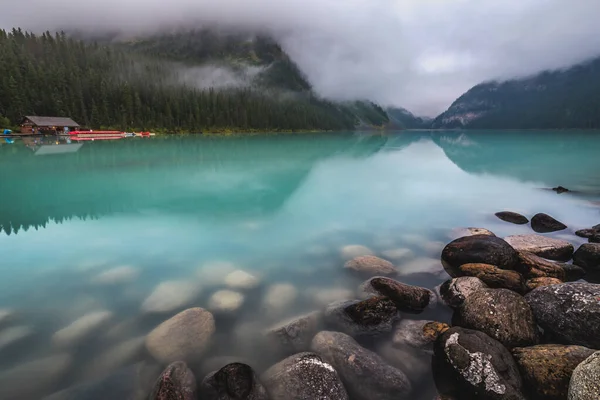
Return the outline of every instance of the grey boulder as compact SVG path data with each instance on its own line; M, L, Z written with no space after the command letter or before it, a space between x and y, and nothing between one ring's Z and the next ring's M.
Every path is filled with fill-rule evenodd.
M580 246L573 256L573 263L583 268L587 271L600 271L600 243L587 243Z
M572 375L569 387L568 400L596 400L600 399L600 352L596 352L576 367Z
M562 261L567 261L571 259L574 249L573 245L567 241L534 234L526 234L522 235L515 235L506 237L505 241L518 251L524 251L529 252L541 257L553 260ZM502 266L491 263L494 265L500 267Z
M445 304L452 308L457 308L463 304L466 298L478 290L489 287L485 283L478 278L474 277L460 277L451 279L443 283L440 287L440 296Z
M546 233L560 231L566 229L567 227L566 225L550 216L544 213L537 213L531 220L531 226L534 231L540 233Z

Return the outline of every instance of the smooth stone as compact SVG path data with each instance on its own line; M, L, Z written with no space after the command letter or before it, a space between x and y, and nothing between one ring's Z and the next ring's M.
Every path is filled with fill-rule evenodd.
M540 287L528 293L525 297L532 309L538 324L546 331L550 332L562 342L596 349L600 348L600 285L587 283L564 283L559 285Z
M241 307L244 302L244 295L240 293L229 290L219 290L212 295L209 300L208 307L211 312L218 313L228 313L237 311Z
M386 260L373 256L359 256L345 263L344 268L347 270L362 276L374 276L378 275L387 276L397 275L398 271L392 263Z
M74 321L69 325L54 333L52 337L52 341L55 345L60 347L76 345L87 337L98 332L114 315L108 311L97 311L85 315Z
M225 283L229 288L238 289L245 289L247 290L256 288L260 284L260 280L255 276L245 271L241 270L237 270L228 274L225 278Z
M463 237L479 235L496 236L494 233L484 228L469 227L465 228L456 228L451 231L449 238L453 240Z
M322 322L322 315L320 311L315 311L304 315L295 317L279 323L267 329L265 334L269 338L271 343L276 343L277 347L285 352L293 353L306 351L310 348L310 343L315 334L320 330Z
M57 354L55 355L21 364L4 371L0 373L0 399L16 399L39 398L55 385L65 373L71 365L72 359L68 354Z
M313 287L305 291L308 300L318 306L324 307L331 303L338 301L343 301L350 300L355 298L355 293L351 290L344 288L321 288Z
M291 356L272 366L261 375L261 380L267 389L270 400L307 400L311 399L342 400L348 400L348 395L334 367L325 361L317 354L306 352Z
M298 291L294 285L287 283L277 283L279 284L274 284L268 288L263 300L263 306L268 313L281 312L289 308L296 300L298 296Z
M459 267L459 271L462 276L470 276L478 278L490 288L503 288L512 290L518 293L525 293L525 283L522 275L515 271L501 269L489 264L472 263L470 264L465 264Z
M405 276L413 274L426 273L437 275L445 274L444 269L441 262L439 258L436 259L427 257L420 257L413 260L403 263L399 269L399 276Z
M217 371L228 364L239 363L251 365L251 362L243 357L227 355L221 355L208 358L203 360L200 366L199 376L205 377L209 374Z
M534 234L526 234L522 235L515 235L506 237L505 241L518 251L522 251L529 252L541 257L553 260L562 261L567 261L571 259L574 249L573 245L567 241Z
M184 362L179 361L168 365L158 378L148 400L197 400L197 384L193 373Z
M510 290L504 289L481 289L467 298L461 307L457 309L452 318L452 325L480 331L499 341L508 348L530 346L538 343L539 337L536 322L531 308L522 296Z
M201 288L195 282L181 281L168 281L158 284L150 295L142 302L141 311L148 313L167 313L184 307L189 304L200 294Z
M405 261L414 258L415 255L413 251L407 248L399 248L397 249L392 249L386 250L381 252L381 255L387 259L392 260L396 262Z
M371 278L363 283L359 288L359 292L377 295L386 297L393 301L399 311L410 313L422 313L431 303L435 303L436 298L435 293L428 289L420 287L405 284L390 278L378 276Z
M516 269L523 274L527 278L548 277L556 278L564 281L566 278L565 268L561 264L550 261L536 255L530 252L524 251L519 251L519 267Z
M570 190L562 186L558 186L551 189L552 190L556 192L557 194L561 194L566 192L570 192Z
M394 323L400 320L401 316L393 301L385 297L374 297L360 301L358 300L332 303L324 310L324 320L327 325L340 331L355 337L366 336L374 336L384 334L392 331Z
M597 233L588 238L588 242L591 243L600 243L600 233Z
M595 229L583 229L576 231L575 234L580 237L588 239L598 233L599 231Z
M450 307L455 309L462 305L467 298L478 290L489 287L485 283L478 278L474 277L460 277L448 280L440 286L440 296L444 303Z
M534 231L538 233L546 233L559 231L563 230L567 228L567 226L561 222L546 214L542 213L538 213L532 217L531 222L531 226Z
M573 257L573 263L583 268L587 271L600 271L600 243L587 243L580 246L575 253Z
M352 400L395 400L408 399L411 391L411 384L404 372L388 364L377 354L360 346L356 341L346 334L339 332L321 331L313 339L311 346L312 351L319 354L337 370Z
M548 277L537 277L539 278L534 278L527 280L525 284L527 288L528 292L529 291L533 290L539 287L554 285L563 283L562 281L556 278Z
M239 269L235 263L228 261L216 260L212 260L201 265L197 270L196 274L203 286L211 286L224 284L226 275Z
M563 400L567 398L570 380L574 370L580 363L593 354L594 350L579 346L569 346L553 344L547 344L513 349L512 353L521 373L524 389L531 399Z
M409 347L423 351L427 353L433 353L433 345L437 338L450 327L446 324L441 322L425 320L407 320L403 320L395 327L392 340L393 346L400 349Z
M249 400L268 400L269 398L266 390L250 366L242 363L233 363L225 366L218 370L207 375L203 380L201 384L202 400L236 400L240 399Z
M161 362L166 363L177 361L194 361L200 358L205 352L215 331L215 321L213 315L208 311L202 308L197 307L185 310L165 321L149 333L146 339L146 347L149 353L157 360Z
M104 351L98 356L91 360L85 367L86 372L85 375L94 378L108 374L116 369L137 361L142 356L144 348L145 337L141 336L142 337L133 338L118 344Z
M15 326L13 327L9 327L1 331L0 332L0 351L7 347L11 346L15 343L27 338L31 336L34 332L32 328L27 326Z
M518 368L509 351L499 342L482 332L458 327L452 327L440 336L434 346L433 369L437 387L440 394L462 399L511 400L526 400L521 391L522 383Z
M573 372L570 382L568 394L568 400L595 400L600 399L600 352L596 352L578 365Z
M100 285L113 285L127 283L132 281L136 279L139 275L139 270L131 266L121 266L104 271L98 274L92 278L92 283Z
M561 266L565 272L565 282L572 282L577 281L584 278L587 274L585 270L581 267L574 264L561 264Z
M9 309L0 309L0 326L1 326L5 323L9 322L14 316L15 314L13 310Z
M373 251L367 247L362 245L348 245L341 248L340 251L341 258L345 260L350 260L357 257L364 256L370 256L375 255Z
M518 256L516 251L507 242L500 238L494 236L480 235L461 237L453 241L444 248L441 258L445 269L452 277L456 277L458 268L462 265L470 263L481 263L494 265L500 268L511 270L515 268L518 264Z
M113 341L131 337L135 335L140 327L141 319L138 317L134 317L119 322L107 329L105 337L110 340Z
M503 212L499 212L495 213L495 216L504 221L507 222L520 225L526 224L530 221L526 217L518 213L509 211L501 211Z

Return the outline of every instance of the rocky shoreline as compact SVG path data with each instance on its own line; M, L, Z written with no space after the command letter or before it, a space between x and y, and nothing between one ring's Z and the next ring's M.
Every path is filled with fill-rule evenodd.
M107 371L116 357L125 364L132 354L144 354L144 360L48 396L46 400L94 399L207 400L289 400L324 399L374 400L549 399L600 400L600 284L594 283L600 268L600 224L573 234L590 240L576 249L564 234L559 240L542 234L565 230L568 226L543 213L530 218L511 212L499 212L496 216L507 223L530 224L535 233L500 238L484 228L465 228L441 250L440 261L450 278L433 289L402 283L405 252L389 252L391 261L376 256L365 246L348 246L341 250L344 271L355 286L316 301L324 305L308 313L259 328L263 340L255 345L259 351L265 350L263 363L223 354L216 356L210 352L222 327L243 304L245 291L253 291L260 285L258 278L231 265L219 264L214 269L226 272L226 288L214 292L206 306L182 309L187 303L171 295L173 291L190 299L198 294L196 287L185 281L164 282L141 304L144 312L180 311L155 325L147 335L129 340L95 361L90 371ZM54 380L71 361L67 348L106 324L111 316L109 312L96 312L76 321L53 334L53 345L63 352L0 373L0 398L35 398L34 386L41 391L45 382L37 380L36 385L14 384L38 379L31 371L51 370L45 379ZM263 308L273 314L294 301L294 286L276 283L267 290ZM131 269L119 268L95 278L102 284L134 275ZM0 310L0 323L10 320L10 313ZM450 318L436 319L440 312Z

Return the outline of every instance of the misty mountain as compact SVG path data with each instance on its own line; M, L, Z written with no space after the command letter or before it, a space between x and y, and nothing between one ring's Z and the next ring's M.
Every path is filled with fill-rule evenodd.
M409 111L403 108L391 107L386 108L387 115L389 116L390 121L395 127L403 129L425 129L430 127L433 119L426 117L418 117L413 114Z
M488 82L477 85L458 98L447 111L438 116L433 123L433 127L438 128L520 129L555 129L570 128L595 129L600 128L600 57L564 70L546 71L531 77L501 82Z

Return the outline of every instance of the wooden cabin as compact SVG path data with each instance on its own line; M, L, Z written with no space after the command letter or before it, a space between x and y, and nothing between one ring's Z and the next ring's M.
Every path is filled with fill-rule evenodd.
M51 117L29 116L24 116L20 124L22 134L57 133L67 133L71 130L77 130L81 127L78 123L69 118L63 117Z

